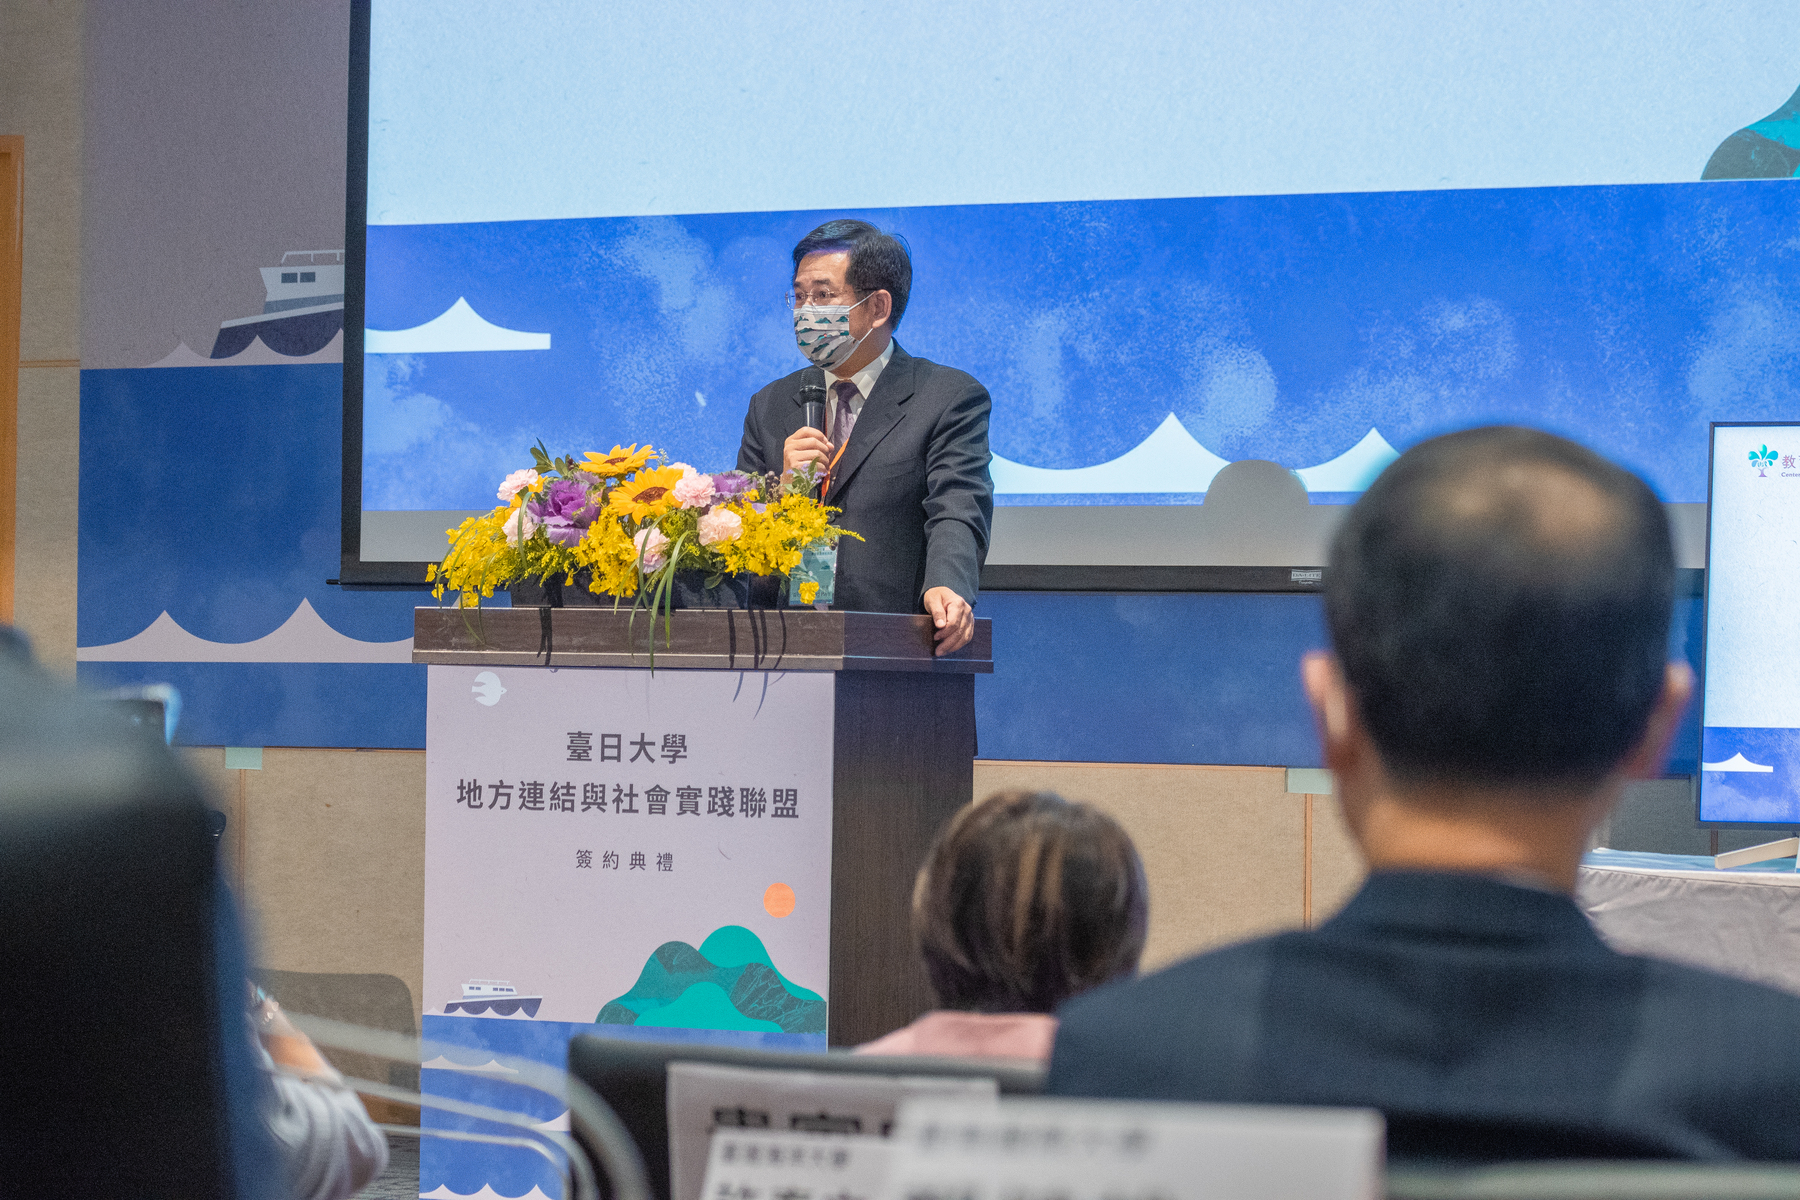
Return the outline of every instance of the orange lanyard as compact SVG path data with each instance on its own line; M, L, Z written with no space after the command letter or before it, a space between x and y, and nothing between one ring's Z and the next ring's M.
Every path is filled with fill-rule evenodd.
M822 501L828 493L836 466L841 459L848 445L848 436L846 436L827 465L820 484L819 496ZM848 405L845 405L840 417L849 415Z
M822 501L828 493L833 479L835 468L847 448L848 442L847 438L829 462L821 479L819 495Z

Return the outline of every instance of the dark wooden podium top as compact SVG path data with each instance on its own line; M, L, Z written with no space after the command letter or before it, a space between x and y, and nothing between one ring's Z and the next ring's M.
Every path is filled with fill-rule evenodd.
M896 671L947 674L992 673L992 620L977 617L972 642L954 654L939 659L932 654L934 626L929 616L809 610L800 608L677 610L666 630L661 617L608 608L416 607L413 662L449 665L510 665L650 668L649 636L654 625L656 669L867 671Z

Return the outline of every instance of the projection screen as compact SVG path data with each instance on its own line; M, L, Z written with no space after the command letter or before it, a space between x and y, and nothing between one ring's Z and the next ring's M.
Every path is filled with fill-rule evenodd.
M996 516L989 574L1078 585L1132 568L1317 567L1334 518L1396 453L1434 433L1491 421L1527 422L1573 436L1642 473L1684 516L1684 566L1699 566L1709 421L1775 419L1787 413L1800 352L1797 228L1800 139L1792 14L1776 4L1343 3L833 5L376 0L357 9L346 318L345 580L410 580L540 439L556 453L646 441L706 470L733 463L749 395L802 364L783 303L794 241L829 216L858 215L905 237L915 260L914 292L896 338L911 352L970 371L991 390Z

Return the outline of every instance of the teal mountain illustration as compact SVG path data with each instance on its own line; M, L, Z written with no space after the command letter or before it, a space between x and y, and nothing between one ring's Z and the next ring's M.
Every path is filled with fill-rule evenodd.
M821 1034L826 1032L826 1002L820 995L790 982L776 968L761 941L749 928L725 925L708 936L698 949L682 941L666 942L651 955L631 990L607 1003L596 1018L597 1023L664 1027Z
M1766 117L1739 130L1726 139L1712 155L1702 173L1702 180L1727 179L1783 178L1800 176L1800 89L1786 103Z

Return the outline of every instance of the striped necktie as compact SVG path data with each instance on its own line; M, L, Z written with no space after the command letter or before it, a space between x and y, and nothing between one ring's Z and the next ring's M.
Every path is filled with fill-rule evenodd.
M832 425L833 429L831 440L834 451L841 450L848 440L855 425L856 415L852 410L850 402L860 394L856 384L849 380L840 380L833 384L834 409Z

